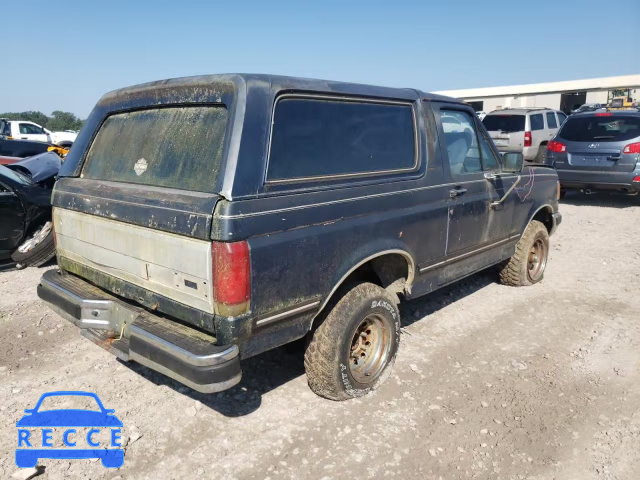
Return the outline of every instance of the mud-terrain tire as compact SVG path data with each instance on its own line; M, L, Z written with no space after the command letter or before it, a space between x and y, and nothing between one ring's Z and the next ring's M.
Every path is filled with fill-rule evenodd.
M543 278L548 258L549 246L549 235L545 225L534 219L527 227L523 235L517 243L515 253L502 267L500 271L500 280L502 284L512 286L527 286L540 282Z
M320 325L311 334L311 339L306 349L304 362L309 387L318 395L331 400L343 400L364 395L383 383L389 375L396 357L400 336L400 315L394 297L384 289L372 283L360 283L349 290L331 309Z
M54 241L53 232L51 229L41 241L32 247L29 251L21 252L17 249L12 253L11 258L19 267L30 266L37 267L42 265L55 256L55 246ZM30 241L40 230L39 228L26 242Z

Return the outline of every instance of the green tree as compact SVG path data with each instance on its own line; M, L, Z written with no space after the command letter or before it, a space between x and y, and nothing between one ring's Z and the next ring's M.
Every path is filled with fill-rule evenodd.
M16 112L4 113L0 114L0 118L5 118L9 120L24 120L33 122L38 124L44 127L48 128L47 124L50 118L45 114L39 111L27 111L25 112Z
M82 127L83 121L76 117L73 113L56 110L52 114L48 121L47 128L52 131L74 130L78 130Z

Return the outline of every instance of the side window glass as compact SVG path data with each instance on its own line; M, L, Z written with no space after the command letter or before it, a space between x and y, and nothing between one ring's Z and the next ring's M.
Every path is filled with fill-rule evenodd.
M413 107L409 104L306 98L286 97L277 101L275 108L270 154L267 177L267 181L309 180L348 175L367 175L386 172L393 173L413 170L417 164L415 142L415 127Z
M544 122L542 114L540 113L541 114L536 114L530 115L530 119L531 129L532 131L539 130L543 130L544 128Z
M482 156L482 160L483 170L499 170L499 164L498 160L490 146L485 136L480 132L479 138Z
M558 121L558 125L561 126L565 120L566 119L566 115L564 113L558 112L557 111Z
M31 133L29 128L29 125L27 124L20 123L19 126L19 130L20 134L27 134Z
M547 122L548 128L553 128L553 129L557 128L557 124L556 119L554 112L547 112L546 115Z
M478 146L477 137L473 120L467 112L452 110L441 110L441 120L444 133L444 138L449 160L449 164L452 176L456 177L470 173L482 172L481 154Z

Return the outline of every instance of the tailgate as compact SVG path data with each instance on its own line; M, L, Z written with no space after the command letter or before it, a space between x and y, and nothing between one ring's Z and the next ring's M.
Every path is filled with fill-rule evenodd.
M143 227L85 213L55 207L53 213L58 255L182 303L213 314L213 301L211 293L212 264L211 259L211 242L150 228Z
M621 154L620 149L600 149L597 151L592 151L588 152L582 151L571 152L567 153L567 162L570 168L576 170L603 171L626 172L632 172L635 168L635 158L630 158L636 156Z
M489 134L492 139L494 143L499 149L508 148L522 148L522 141L518 142L518 139L522 140L523 136L521 132L512 133L498 132L489 132Z

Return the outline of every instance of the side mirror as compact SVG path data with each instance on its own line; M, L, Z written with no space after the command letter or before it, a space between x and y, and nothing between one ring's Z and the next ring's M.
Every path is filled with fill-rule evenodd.
M503 171L511 173L517 173L521 172L524 166L524 159L522 153L511 152L507 152L502 155L503 165Z

